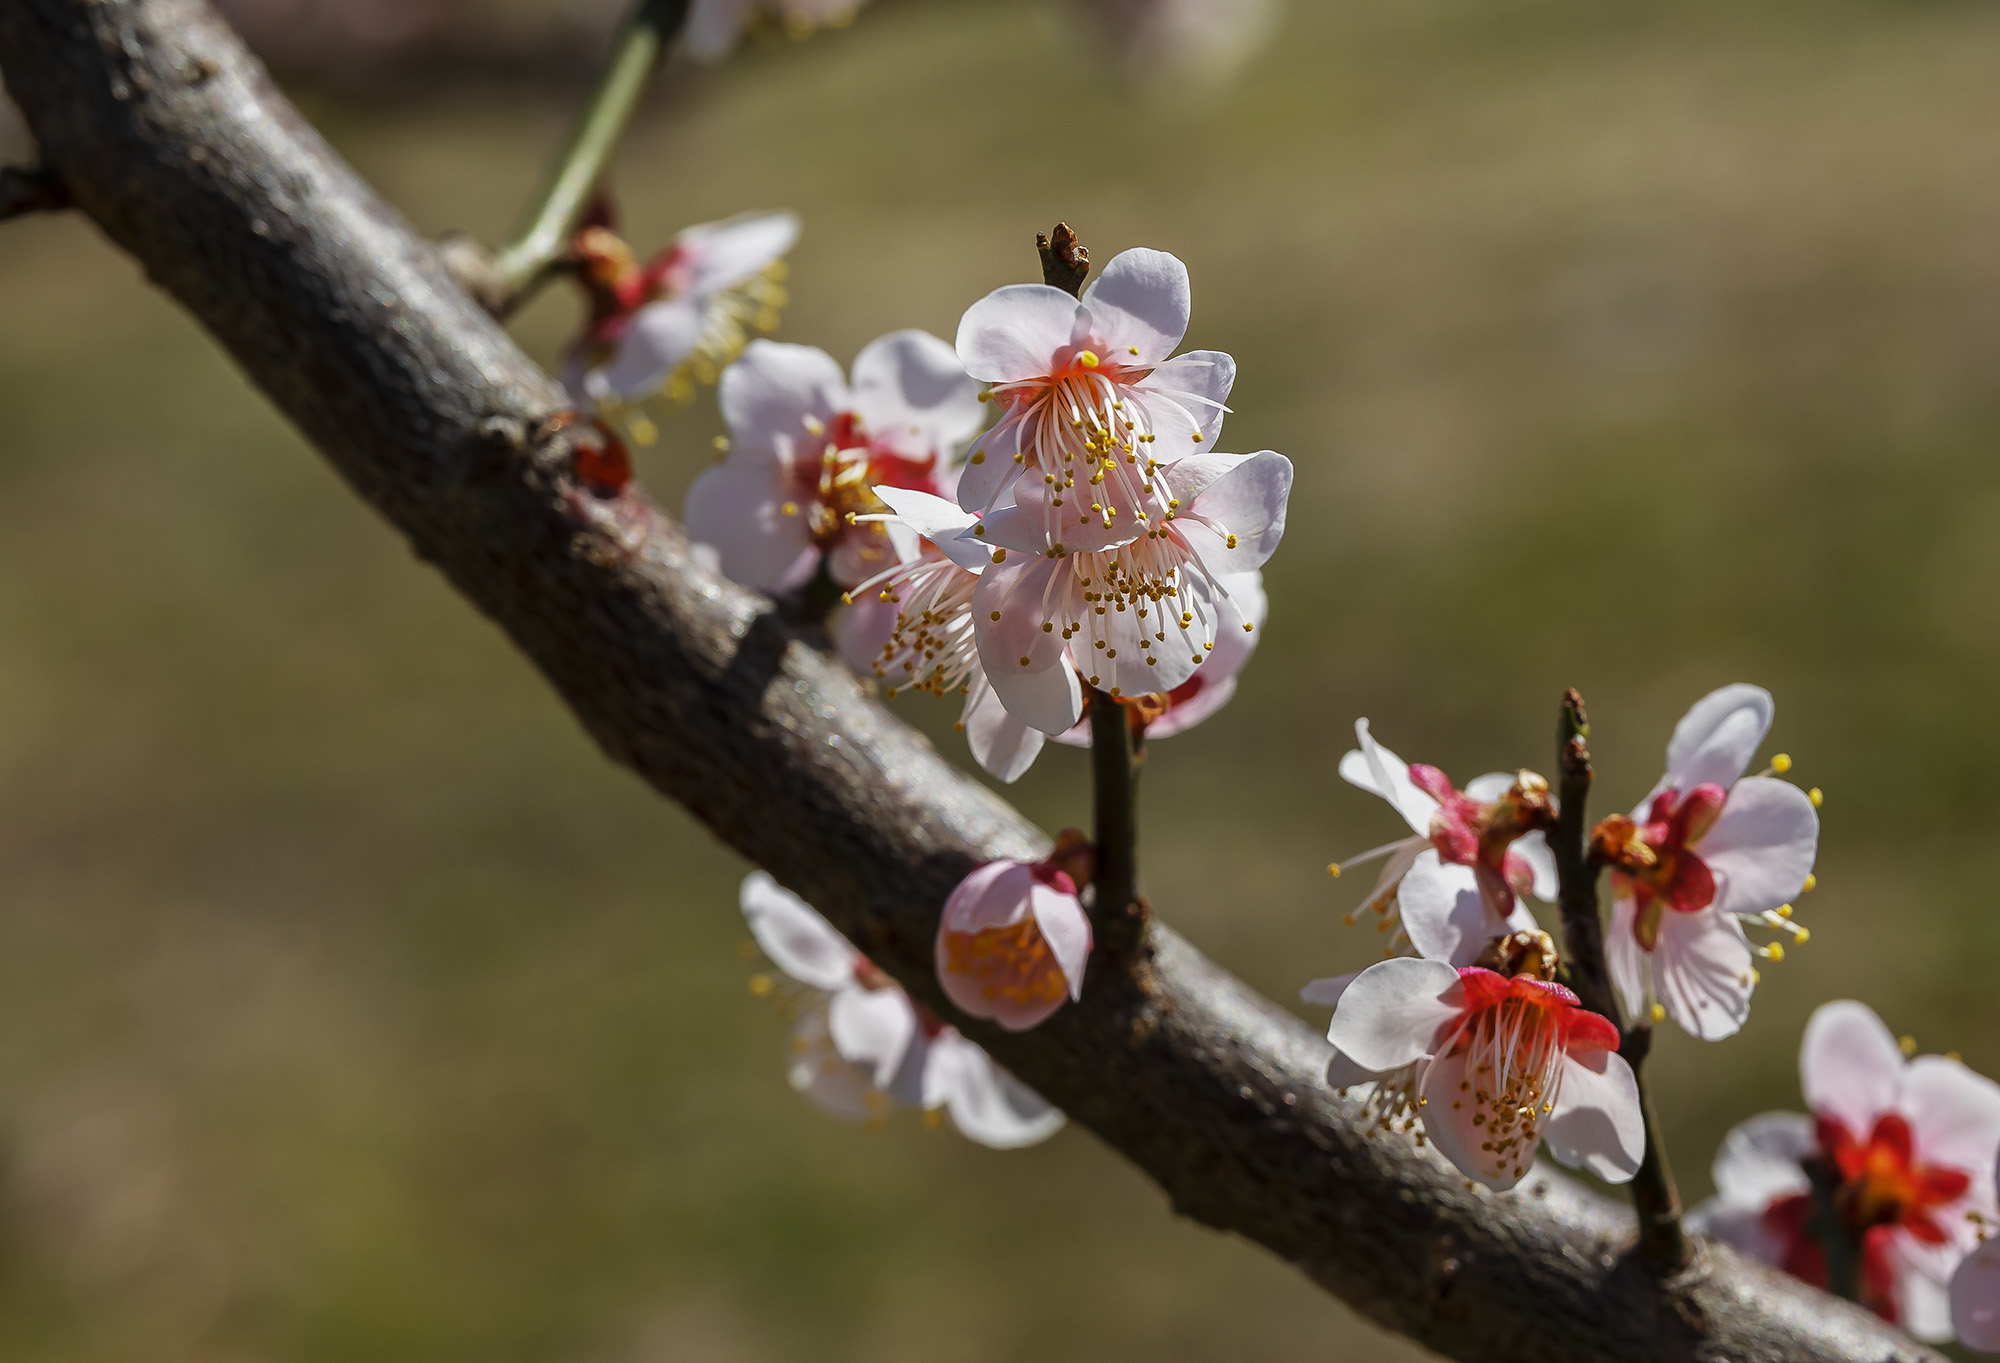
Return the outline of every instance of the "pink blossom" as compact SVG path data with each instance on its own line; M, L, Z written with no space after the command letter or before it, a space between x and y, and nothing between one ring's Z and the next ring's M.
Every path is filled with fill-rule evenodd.
M1185 333L1192 305L1187 270L1179 260L1164 252L1135 248L1113 258L1079 300L1047 284L1008 285L968 308L958 329L957 351L969 374L990 385L1001 418L974 448L958 493L965 509L987 514L1011 503L1034 530L1021 548L1099 552L1132 542L1163 525L1186 489L1176 492L1157 476L1165 465L1215 447L1236 367L1227 354L1200 351L1168 358Z
M1371 1084L1370 1109L1383 1127L1416 1128L1468 1177L1502 1191L1522 1179L1544 1141L1557 1161L1617 1183L1633 1177L1644 1153L1644 1132L1635 1077L1617 1052L1618 1030L1555 980L1554 945L1540 932L1521 932L1491 941L1477 964L1460 967L1435 959L1403 957L1377 962L1341 987L1327 1037L1337 1049L1327 1079L1336 1088Z
M952 892L943 909L935 946L939 981L953 1004L971 1016L992 1019L1008 1030L1021 1031L1038 1025L1069 1000L1079 998L1092 941L1091 928L1070 873L1054 864L997 860L978 867Z
M880 1119L893 1104L947 1112L963 1135L993 1148L1014 1148L1044 1141L1064 1124L1063 1115L993 1062L983 1050L915 1002L809 906L760 870L743 881L740 904L753 936L774 965L801 988L805 1001L794 1026L789 1082L830 1113L851 1120Z
M1806 792L1765 775L1742 776L1772 723L1773 703L1768 691L1739 683L1705 696L1681 720L1667 749L1667 772L1632 817L1605 820L1593 835L1600 855L1613 864L1614 908L1606 944L1608 964L1628 1011L1643 1017L1651 1014L1656 997L1663 1013L1696 1037L1717 1040L1735 1033L1746 1019L1757 976L1753 956L1782 957L1781 946L1753 948L1742 929L1746 919L1805 938L1804 930L1791 924L1789 904L1802 891L1815 863L1818 815Z
M1857 1256L1863 1302L1920 1339L1940 1343L1953 1337L1955 1275L1995 1226L1995 1155L2000 1149L2000 1087L1953 1059L1928 1054L1909 1060L1878 1016L1859 1002L1837 1001L1818 1008L1807 1026L1800 1057L1802 1088L1812 1114L1766 1113L1733 1129L1717 1155L1713 1171L1718 1194L1690 1213L1693 1226L1818 1285L1827 1284L1827 1249L1815 1237L1814 1193L1806 1165L1816 1165L1831 1182L1833 1204L1849 1254ZM1958 1319L1969 1324L1968 1343L1993 1326L1993 1296L1973 1310L1981 1276L1992 1274L1990 1256L1973 1264Z
M722 369L741 352L751 330L772 331L785 300L783 258L798 238L799 220L789 212L745 215L686 228L658 256L642 267L618 235L601 226L583 229L575 247L580 277L590 297L592 314L584 335L571 348L564 377L573 402L617 423L640 444L650 443L650 428L625 410L663 392L672 401L687 401L698 384L715 382Z
M1950 1293L1951 1317L1953 1328L1960 1342L1967 1347L1980 1352L2000 1353L2000 1237L2000 1224L1988 1222L1980 1226L1982 1240L1961 1263L1953 1278Z
M1438 767L1406 763L1374 739L1366 717L1354 726L1358 746L1344 755L1338 768L1344 780L1387 801L1407 822L1414 834L1333 864L1334 875L1380 857L1385 862L1367 901L1346 919L1351 924L1363 911L1375 913L1393 948L1406 938L1419 956L1466 965L1499 933L1535 928L1534 920L1519 901L1526 895L1553 902L1557 891L1554 862L1538 823L1554 811L1545 780L1531 773L1488 773L1459 790Z
M810 347L757 340L722 377L718 399L732 439L728 457L696 479L687 499L687 524L692 537L717 549L724 574L762 590L781 591L804 585L823 560L833 581L849 588L900 561L916 542L895 543L896 521L882 519L877 487L892 486L938 494L950 485L953 458L983 420L976 387L943 341L913 329L884 336L863 349L854 361L852 384L829 355Z

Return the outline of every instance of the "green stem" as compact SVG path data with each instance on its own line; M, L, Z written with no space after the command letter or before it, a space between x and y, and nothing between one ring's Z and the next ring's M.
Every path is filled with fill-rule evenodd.
M493 267L511 308L548 275L569 248L570 241L660 59L683 25L690 0L637 0L615 41L614 50L571 140L556 163L533 218L515 241L498 252Z
M1670 1270L1684 1267L1691 1261L1691 1247L1682 1226L1679 1198L1643 1072L1653 1038L1649 1019L1624 1027L1608 975L1597 884L1599 871L1587 847L1587 802L1594 775L1587 745L1588 723L1581 695L1573 688L1565 693L1558 731L1559 815L1549 841L1558 871L1560 916L1570 982L1583 1004L1621 1027L1620 1054L1631 1068L1637 1088L1645 1131L1645 1149L1640 1169L1630 1183L1639 1225L1639 1250L1644 1257Z

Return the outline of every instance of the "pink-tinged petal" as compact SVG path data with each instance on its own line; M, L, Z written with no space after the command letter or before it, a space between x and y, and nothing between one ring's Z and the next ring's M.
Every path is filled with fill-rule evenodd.
M988 512L971 532L960 532L960 542L984 546L989 550L1003 549L1026 558L1041 557L1049 547L1045 523L1039 510L1009 503Z
M1871 1131L1878 1116L1895 1109L1906 1063L1894 1035L1870 1008L1850 1000L1839 1000L1820 1006L1809 1019L1802 1042L1800 1060L1802 1090L1808 1107L1816 1116L1833 1118L1857 1136Z
M722 373L718 386L718 404L738 450L773 452L786 461L810 457L817 468L819 434L849 402L845 376L831 356L814 347L758 339L751 342L739 359ZM822 427L819 433L812 431L812 423Z
M1018 422L1004 421L975 439L959 474L955 495L960 505L968 511L985 513L1002 501L1011 499L1007 489L1021 477L1024 465L1016 460L1022 428Z
M876 1087L886 1089L896 1075L920 1029L912 1003L899 987L867 989L857 985L842 989L834 995L829 1005L829 1033L841 1057L868 1070Z
M1481 1115L1482 1106L1460 1096L1473 1077L1467 1068L1471 1051L1461 1048L1456 1054L1438 1057L1428 1065L1421 1086L1422 1099L1421 1118L1425 1134L1442 1155L1467 1177L1498 1191L1510 1190L1524 1176L1533 1159L1534 1150L1510 1150L1502 1157L1480 1147L1491 1142L1483 1124L1474 1126L1474 1118Z
M1538 830L1522 836L1510 846L1510 853L1522 859L1529 866L1532 877L1531 892L1535 898L1546 903L1555 903L1559 896L1559 877L1553 855L1542 832Z
M897 544L898 536L854 533L840 535L824 554L828 577L844 589L853 589L906 559Z
M1092 946L1092 928L1076 894L1067 893L1038 882L1032 892L1032 909L1038 927L1069 983L1069 996L1074 1001L1081 996L1087 962Z
M1365 1067L1384 1072L1429 1055L1439 1043L1441 1031L1457 1020L1465 1004L1457 970L1446 962L1399 957L1377 963L1361 973L1343 995L1329 1027L1328 1039L1335 1047Z
M1179 596L1170 604L1138 599L1134 608L1089 620L1082 614L1091 608L1080 601L1069 619L1085 619L1085 628L1070 645L1079 666L1089 668L1097 689L1124 696L1172 691L1207 666L1205 644L1215 638L1219 607L1210 585L1198 579L1185 580ZM1094 647L1093 632L1108 645L1102 651ZM1185 627L1181 622L1181 611L1191 617Z
M1775 711L1771 695L1762 688L1747 684L1733 684L1714 691L1696 703L1678 724L1668 746L1665 784L1685 791L1708 782L1729 786L1744 774L1769 729Z
M1987 1180L2000 1144L2000 1085L1945 1056L1925 1055L1912 1060L1902 1073L1900 1107L1910 1124L1916 1156L1923 1163L1956 1168L1971 1175L1976 1188L1990 1200L1993 1190Z
M1008 712L981 674L971 684L961 721L964 725L969 747L980 767L1005 784L1014 782L1032 766L1045 741L1045 735Z
M835 640L841 659L858 675L870 677L893 631L899 608L895 603L882 601L879 592L856 593L853 604L840 609L834 625Z
M1063 1114L991 1060L989 1055L954 1030L947 1030L932 1043L935 1091L963 1136L994 1149L1015 1149L1037 1144L1055 1134L1066 1122Z
M1899 1311L1898 1323L1903 1330L1918 1340L1933 1344L1948 1343L1954 1338L1949 1276L1937 1274L1931 1258L1906 1235L1898 1235L1890 1255L1894 1297Z
M1066 661L1058 660L1054 665L1040 670L1015 668L999 679L988 673L988 682L1003 707L1018 720L1045 735L1062 732L1074 725L1082 713L1082 689L1077 673Z
M1974 1351L2000 1353L2000 1239L1989 1239L1962 1261L1952 1281L1949 1300L1951 1325L1961 1343Z
M619 337L607 362L586 372L582 380L585 393L594 404L608 401L637 402L653 395L699 344L703 328L702 312L693 299L678 299L648 304L637 311Z
M1476 875L1470 866L1443 863L1436 850L1427 848L1417 856L1400 883L1397 894L1403 928L1418 954L1428 960L1446 962L1455 967L1471 965L1493 938L1510 929L1509 925L1495 916L1481 893Z
M1136 247L1114 256L1084 294L1083 304L1089 311L1095 336L1111 349L1116 362L1142 366L1158 365L1168 357L1184 336L1191 314L1191 289L1186 265L1169 253Z
M1336 1008L1347 988L1359 975L1359 971L1338 976L1315 979L1302 988L1299 995L1302 1002Z
M709 295L751 280L789 252L799 236L800 223L796 214L782 212L746 214L685 229L677 238L677 244L686 249L692 272L688 293L700 296Z
M1606 931L1605 946L1607 965L1614 985L1627 1014L1636 1019L1643 1019L1649 1006L1647 984L1651 976L1651 957L1635 936L1636 903L1629 895L1614 898L1612 916Z
M1691 1232L1714 1239L1729 1245L1740 1253L1766 1263L1781 1266L1791 1248L1789 1241L1774 1230L1765 1218L1763 1207L1754 1209L1727 1204L1720 1198L1712 1197L1695 1206L1687 1214L1686 1225Z
M803 514L787 514L774 463L759 468L752 458L734 459L703 471L690 488L685 519L690 537L717 550L719 568L729 578L763 591L786 591L808 580L819 559Z
M990 552L979 539L963 539L963 534L977 524L978 518L960 509L954 502L921 491L879 485L873 490L904 526L931 542L958 566L972 572L982 571L990 562Z
M1409 777L1409 764L1373 739L1367 718L1357 719L1355 728L1358 748L1345 754L1339 764L1339 775L1351 784L1375 794L1391 803L1416 833L1427 837L1431 821L1440 803L1416 787Z
M956 338L956 353L965 370L978 380L988 383L1011 383L1051 373L1056 352L1069 344L1079 305L1076 299L1058 288L1043 284L1004 285L972 305L961 318Z
M1337 1050L1332 1053L1325 1075L1325 1082L1328 1087L1337 1090L1344 1090L1372 1084L1383 1077L1380 1073L1363 1068Z
M1227 353L1197 350L1163 362L1134 387L1134 400L1145 406L1156 433L1163 438L1185 432L1190 438L1198 431L1203 438L1198 447L1212 450L1218 440L1236 372L1235 360ZM1163 463L1181 453L1192 453L1198 446L1190 439L1184 452L1175 447L1173 456L1158 448L1158 439L1149 453Z
M988 412L980 399L980 385L965 372L952 346L922 330L909 329L884 336L866 346L854 360L851 391L867 437L906 457L948 456L983 427Z
M1039 1024L1059 1008L1077 986L1088 951L1088 925L1073 895L1068 897L1073 913L1066 915L1052 904L1037 904L1040 883L1032 866L1004 859L977 867L952 893L942 910L935 945L936 972L942 989L954 1005L970 1016L990 1019L1009 1030L1025 1030ZM1058 944L1039 931L1044 911L1064 936ZM1081 921L1081 950L1075 933Z
M1580 1168L1612 1184L1628 1182L1637 1173L1644 1154L1645 1133L1636 1080L1627 1062L1612 1050L1571 1051L1564 1061L1560 1096L1542 1131L1543 1138L1554 1158L1567 1167Z
M973 618L980 660L988 680L1010 713L1043 733L1060 733L1072 726L1082 714L1081 686L1063 661L1065 642L1054 622L1051 581L1057 573L1069 573L1068 563L1058 559L1038 558L991 567L982 574L973 598Z
M860 955L832 925L796 895L780 886L769 873L759 870L747 875L739 891L740 905L751 934L764 954L790 978L816 989L832 992L851 984Z
M1240 573L1262 567L1276 549L1285 531L1288 500L1293 478L1291 460L1270 450L1247 456L1207 487L1181 514L1193 524L1182 524L1180 528L1212 574ZM1208 531L1213 541L1199 541L1193 532L1198 528Z
M1818 1144L1812 1117L1792 1112L1766 1112L1733 1127L1715 1156L1711 1172L1723 1205L1759 1213L1778 1199L1810 1192L1810 1183L1800 1163L1817 1152Z
M1693 845L1717 882L1716 906L1724 912L1754 916L1796 899L1814 865L1819 828L1818 814L1805 792L1788 783L1771 778L1753 777L1737 781L1710 830Z
M884 1101L873 1084L871 1072L842 1058L830 1035L828 1005L824 1001L806 1011L794 1026L787 1075L790 1085L829 1114L847 1121L861 1121L879 1111Z
M1739 1031L1748 1014L1755 978L1752 952L1736 919L1711 908L1691 913L1665 911L1653 963L1659 998L1669 1017L1689 1034L1704 1040L1721 1040Z

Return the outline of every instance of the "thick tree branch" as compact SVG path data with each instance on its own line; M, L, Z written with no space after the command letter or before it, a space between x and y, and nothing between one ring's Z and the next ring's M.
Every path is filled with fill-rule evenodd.
M543 425L563 396L450 280L429 248L306 127L202 0L12 0L0 9L0 69L76 203L208 328L353 485L546 673L602 747L806 897L927 1004L952 1017L930 971L935 914L949 890L979 859L1043 854L1048 839L865 697L839 667L794 639L764 599L701 570L675 526L636 493L601 502L570 476L569 433ZM1259 1241L1377 1321L1465 1360L1936 1360L1862 1311L1709 1247L1690 1270L1665 1280L1632 1262L1633 1219L1609 1201L1560 1179L1531 1179L1533 1191L1487 1196L1404 1139L1369 1138L1356 1110L1323 1087L1328 1048L1313 1029L1251 992L1163 926L1154 927L1135 971L1113 975L1039 1029L1018 1036L960 1021L1004 1063L1159 1181L1181 1213Z

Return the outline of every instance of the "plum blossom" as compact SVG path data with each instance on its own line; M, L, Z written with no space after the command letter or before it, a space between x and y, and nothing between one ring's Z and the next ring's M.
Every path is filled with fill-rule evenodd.
M758 340L722 375L718 400L731 437L728 457L698 477L689 493L686 520L692 538L716 548L724 574L765 591L785 591L805 584L824 560L830 578L849 588L899 562L915 549L914 538L896 543L900 521L882 518L878 486L896 486L936 494L949 488L953 457L984 420L975 386L944 341L909 329L874 340L855 358L851 384L830 355L811 347Z
M877 520L898 528L895 541L905 556L895 565L847 593L849 607L838 627L842 654L852 667L881 679L891 699L905 689L966 698L958 725L981 767L1005 783L1017 780L1032 764L1044 743L1044 733L1003 707L981 664L972 617L975 588L990 564L1007 560L1006 550L990 550L966 533L978 519L947 500L917 491L881 486L875 492L892 512L856 518L859 523ZM1074 713L1081 709L1080 681L1066 660L1032 679L1049 693L1035 696L1031 712Z
M741 352L751 330L774 330L785 301L783 258L797 239L800 222L790 212L745 215L686 228L651 262L641 265L627 244L607 226L589 225L578 234L574 250L579 276L590 298L591 315L584 334L571 348L563 377L573 401L623 426L638 444L650 443L651 426L630 409L661 392L677 403L691 398L697 384L714 383L721 370Z
M1542 1142L1561 1164L1585 1169L1612 1183L1628 1181L1637 1172L1644 1150L1644 1129L1635 1077L1617 1050L1620 1035L1612 1022L1582 1007L1575 994L1554 980L1558 961L1548 936L1531 930L1494 939L1475 964L1461 967L1434 958L1400 957L1379 962L1343 984L1327 1036L1337 1050L1327 1076L1332 1086L1372 1085L1368 1107L1382 1129L1415 1127L1467 1177L1502 1191L1523 1178Z
M2000 1224L1988 1219L1979 1225L1980 1243L1961 1263L1952 1280L1950 1298L1952 1328L1962 1344L1979 1352L2000 1353L2000 1237ZM1996 1183L2000 1183L2000 1171L1995 1172Z
M985 517L963 537L1019 554L984 571L974 594L973 617L978 649L987 678L1010 713L1047 734L1063 733L1081 718L1081 693L1071 700L1050 683L1046 674L1070 664L1088 685L1115 697L1170 693L1190 678L1214 650L1230 597L1229 583L1262 566L1282 538L1293 467L1284 456L1266 450L1252 455L1192 454L1161 471L1158 484L1171 503L1159 522L1127 545L1091 551L1046 547L1034 515L1006 506ZM1254 628L1239 606L1234 615L1248 633Z
M804 38L820 28L841 28L851 23L864 0L692 0L684 31L683 46L689 56L700 62L713 63L728 55L746 31L767 25L795 38Z
M746 877L740 892L741 907L754 939L773 964L800 987L802 1005L794 1025L789 1081L824 1109L847 1120L879 1120L893 1104L946 1112L964 1136L994 1148L1017 1148L1045 1140L1064 1124L1064 1115L993 1062L982 1049L916 1003L807 904L760 870ZM762 992L773 990L767 977L758 977Z
M1876 1013L1846 999L1821 1006L1808 1021L1800 1056L1802 1087L1811 1114L1765 1113L1732 1130L1713 1164L1717 1194L1690 1213L1694 1227L1819 1286L1828 1286L1829 1258L1815 1201L1814 1174L1828 1187L1845 1255L1858 1265L1856 1286L1864 1304L1924 1341L1944 1342L1953 1335L1954 1270L1971 1273L1959 1317L1970 1343L1983 1336L1992 1348L1995 1295L1973 1310L1982 1273L1991 1281L1990 1242L1982 1260L1974 1254L1994 1227L1996 1151L2000 1151L2000 1087L1951 1058L1926 1054L1910 1061Z
M1053 859L1037 864L999 859L976 868L949 896L942 912L935 946L938 977L947 997L967 1015L994 1020L1007 1030L1020 1031L1037 1026L1067 1001L1080 997L1092 941L1091 927L1070 872Z
M1393 933L1387 953L1406 939L1418 955L1465 966L1499 933L1534 929L1534 920L1519 900L1527 895L1553 902L1557 889L1554 863L1541 828L1554 814L1546 780L1531 772L1491 773L1474 779L1460 791L1438 767L1406 763L1374 739L1366 717L1354 725L1358 747L1344 754L1338 769L1344 780L1389 802L1411 827L1413 834L1330 866L1333 875L1378 858L1385 862L1367 901L1344 920L1351 925L1363 911L1377 914L1381 931Z
M1114 257L1080 299L1047 284L1006 285L971 306L960 321L956 349L967 371L990 388L1000 419L975 446L958 491L962 507L985 515L1011 503L1034 531L1022 548L1097 552L1132 542L1163 526L1190 489L1170 487L1157 476L1162 467L1201 451L1213 451L1235 373L1234 360L1219 352L1193 352L1169 358L1185 333L1192 308L1187 268L1169 253L1134 248Z
M1817 855L1818 819L1814 800L1797 787L1766 775L1743 776L1771 723L1774 706L1767 690L1737 683L1704 696L1679 723L1667 749L1667 772L1634 814L1604 820L1593 833L1594 855L1613 866L1614 908L1606 944L1608 965L1626 1008L1639 1017L1662 1013L1694 1036L1713 1041L1736 1033L1746 1018L1757 975L1752 957L1783 958L1780 944L1752 947L1743 930L1744 919L1787 932L1802 942L1808 933L1791 922L1791 902L1806 887Z
M1167 738L1193 727L1223 707L1235 694L1238 675L1254 653L1269 609L1260 571L1229 576L1222 584L1226 591L1219 606L1216 645L1202 668L1170 691L1120 698L1117 703L1126 710L1130 722L1151 739ZM1091 747L1092 738L1087 701L1085 714L1073 728L1054 736L1058 742L1075 747Z

